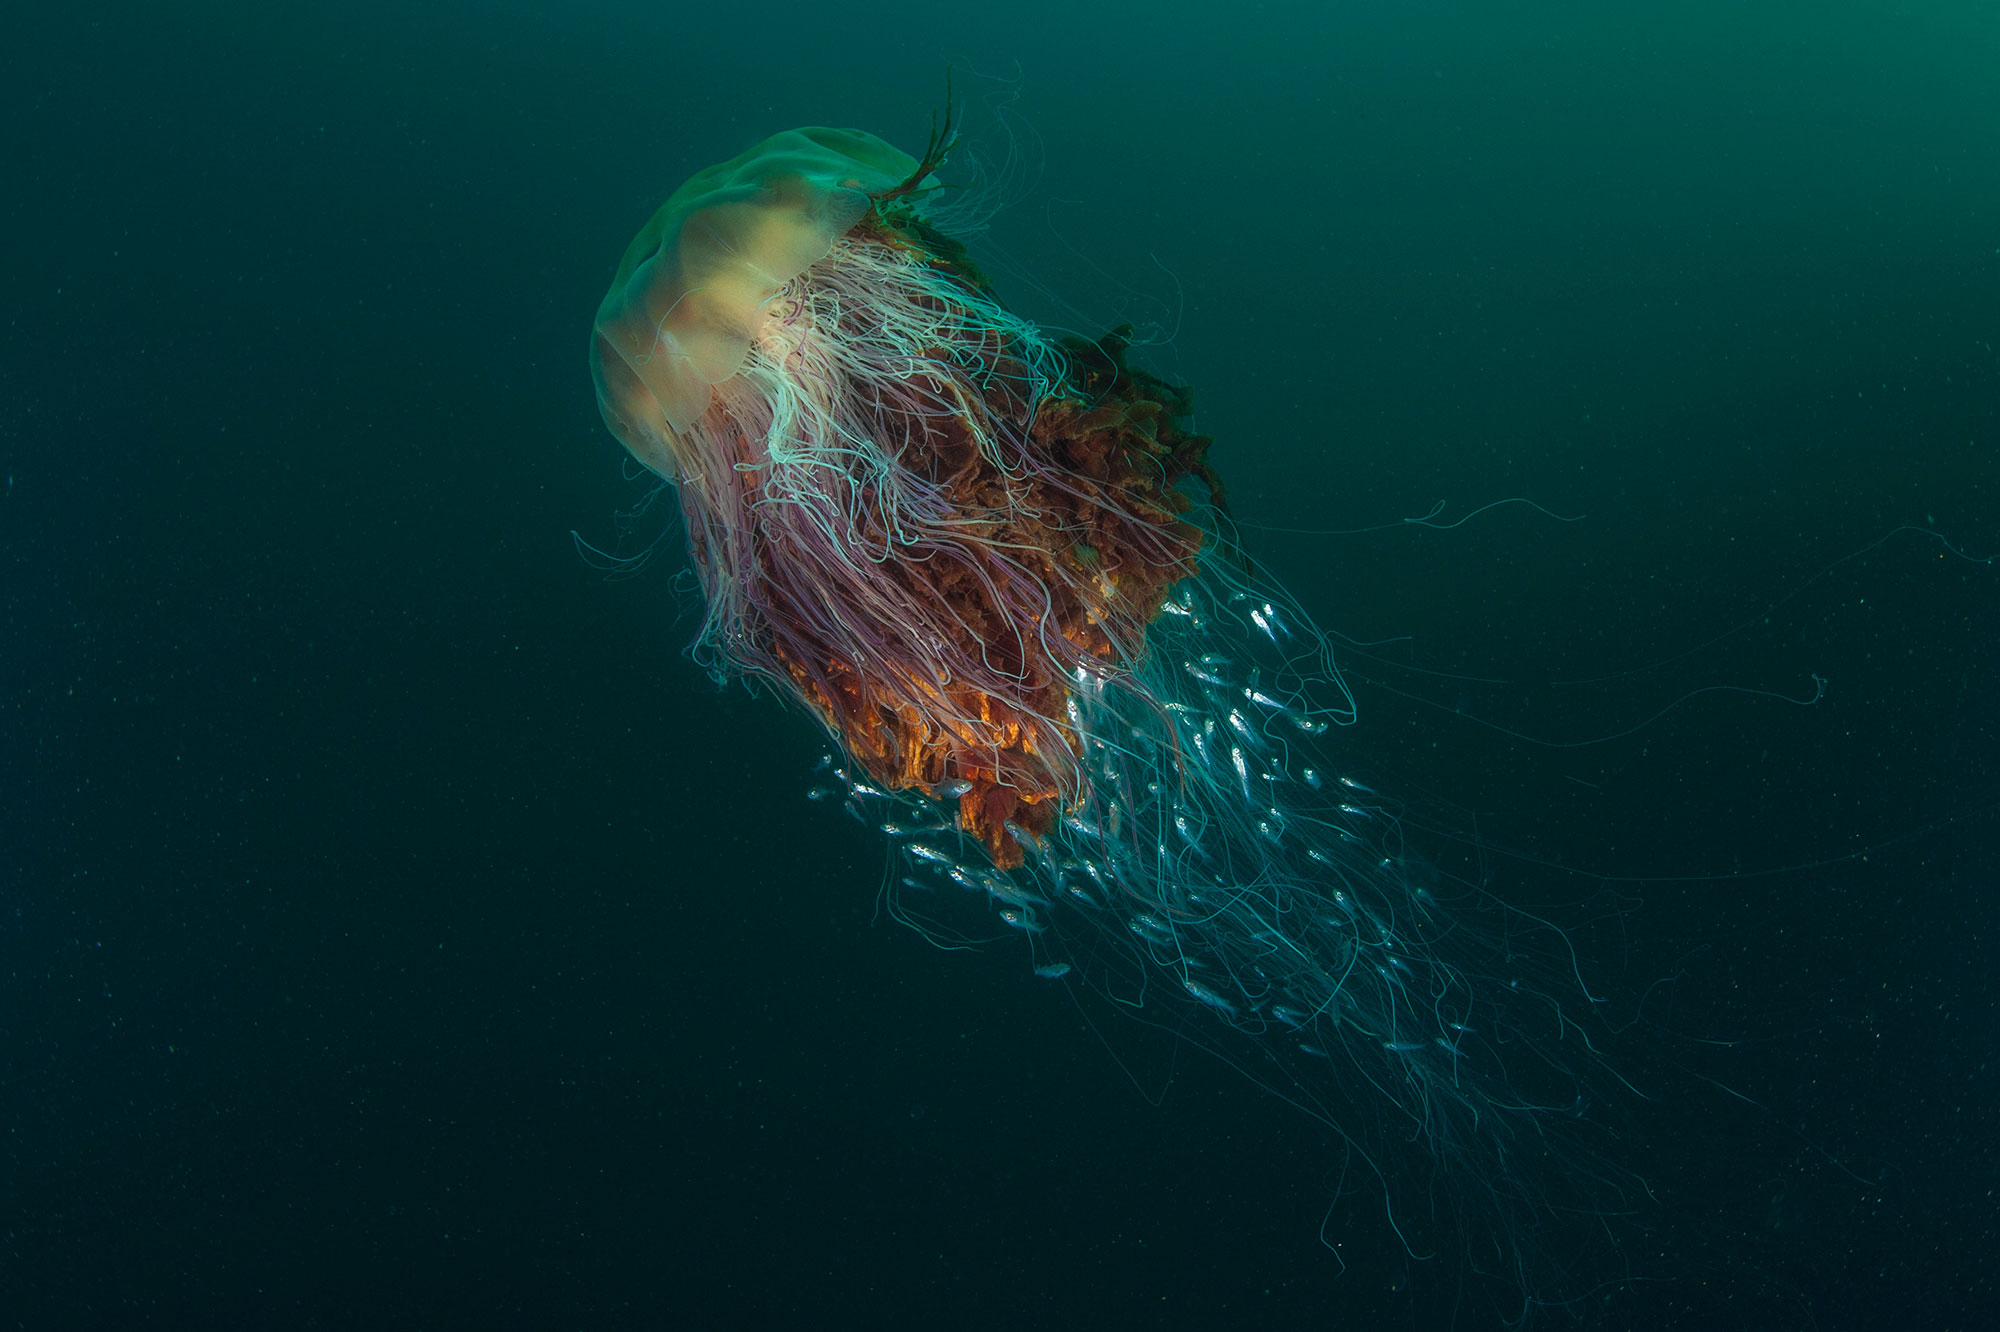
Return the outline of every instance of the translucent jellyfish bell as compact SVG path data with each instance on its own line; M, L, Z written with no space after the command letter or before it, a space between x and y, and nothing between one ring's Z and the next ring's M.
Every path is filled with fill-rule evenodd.
M674 443L709 407L713 386L737 375L768 316L768 306L783 288L819 260L871 208L871 195L896 188L916 170L918 161L862 131L811 127L777 133L728 162L703 170L675 191L629 246L594 322L591 362L601 413L615 436L646 466L672 480L678 473Z

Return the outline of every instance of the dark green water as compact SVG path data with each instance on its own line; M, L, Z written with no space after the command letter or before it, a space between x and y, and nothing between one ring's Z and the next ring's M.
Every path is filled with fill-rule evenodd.
M1089 328L1131 319L1171 335L1150 363L1191 383L1252 545L1332 630L1378 646L1345 654L1362 721L1342 742L1404 791L1476 828L1496 893L1595 919L1578 946L1642 1099L1609 1107L1652 1187L1573 1268L1547 1326L1799 1329L1995 1327L1999 907L2000 524L2000 19L1985 5L1658 6L987 6L851 18L835 7L479 6L103 10L9 19L0 87L0 1327L1487 1327L1521 1300L1453 1258L1411 1262L1365 1192L1343 1198L1332 1135L1215 1062L1112 1027L1106 1043L1011 951L945 956L874 914L879 841L803 795L819 738L769 701L714 689L680 654L676 537L638 578L608 582L576 555L570 530L607 547L642 494L598 420L584 361L588 322L625 242L676 182L778 127L851 123L915 147L953 61L979 154L1024 161L981 253L1024 312ZM1440 523L1518 495L1580 523L1508 504L1446 531L1402 523L1445 501Z

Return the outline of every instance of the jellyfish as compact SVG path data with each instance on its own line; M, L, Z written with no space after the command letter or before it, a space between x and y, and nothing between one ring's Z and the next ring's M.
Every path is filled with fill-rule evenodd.
M1439 1249L1448 1231L1482 1264L1522 1269L1553 1217L1597 1214L1620 1181L1579 1132L1598 1062L1572 1016L1590 1003L1556 926L1503 904L1479 881L1444 873L1413 841L1405 811L1341 748L1357 713L1325 633L1242 549L1188 391L1135 365L1124 330L1093 339L1050 332L1013 313L950 228L937 174L954 142L949 116L917 158L857 129L804 128L780 133L687 181L638 233L596 315L589 358L603 420L633 457L674 486L705 608L691 654L719 680L747 680L785 698L824 727L834 746L819 795L841 798L887 834L893 859L886 888L894 914L947 946L1015 938L1036 973L1210 1049L1322 1121L1379 1182L1387 1222L1417 1257Z

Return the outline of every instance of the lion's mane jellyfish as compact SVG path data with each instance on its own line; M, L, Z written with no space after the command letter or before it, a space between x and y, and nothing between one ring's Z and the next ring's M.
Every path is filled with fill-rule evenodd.
M1457 1233L1475 1256L1519 1264L1550 1216L1595 1206L1607 1176L1568 1153L1592 1057L1565 1012L1586 1002L1559 933L1412 852L1397 805L1356 776L1330 742L1354 714L1325 637L1234 545L1208 438L1191 430L1189 393L1129 363L1124 339L1056 336L1009 312L933 206L950 127L917 160L861 131L809 128L781 133L687 182L627 250L594 324L591 363L604 420L635 458L675 484L707 609L693 653L718 677L762 680L821 720L839 745L834 789L893 839L892 907L941 943L1018 936L1037 971L1201 1043L1328 1124L1382 1183L1392 1225L1418 1255ZM1391 1164L1398 1141L1422 1144L1420 1161Z

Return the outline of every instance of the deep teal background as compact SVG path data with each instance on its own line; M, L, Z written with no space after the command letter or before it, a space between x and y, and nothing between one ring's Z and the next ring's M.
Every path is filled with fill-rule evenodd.
M576 555L569 532L610 547L642 494L598 421L583 360L589 319L625 242L678 180L779 127L852 123L914 147L953 61L980 159L1018 158L982 254L1023 311L1088 330L1129 319L1160 331L1151 364L1191 382L1251 542L1330 629L1379 646L1346 654L1363 719L1341 742L1400 791L1476 830L1500 895L1575 910L1616 890L1629 909L1583 937L1616 1055L1652 1098L1621 1110L1655 1196L1610 1224L1617 1252L1581 1258L1551 1326L1807 1329L2000 1326L1995 1283L2000 567L1971 561L2000 549L2000 12L1978 4L1510 4L928 7L855 19L836 6L112 6L9 18L0 79L0 1327L1488 1327L1503 1296L1450 1260L1409 1263L1361 1195L1339 1203L1330 1135L1210 1060L1111 1029L1116 1055L1016 955L944 956L873 914L880 845L803 794L819 744L810 722L704 680L681 655L677 536L638 578L608 582ZM1517 496L1586 520L1563 525L1511 504L1444 532L1399 521Z

